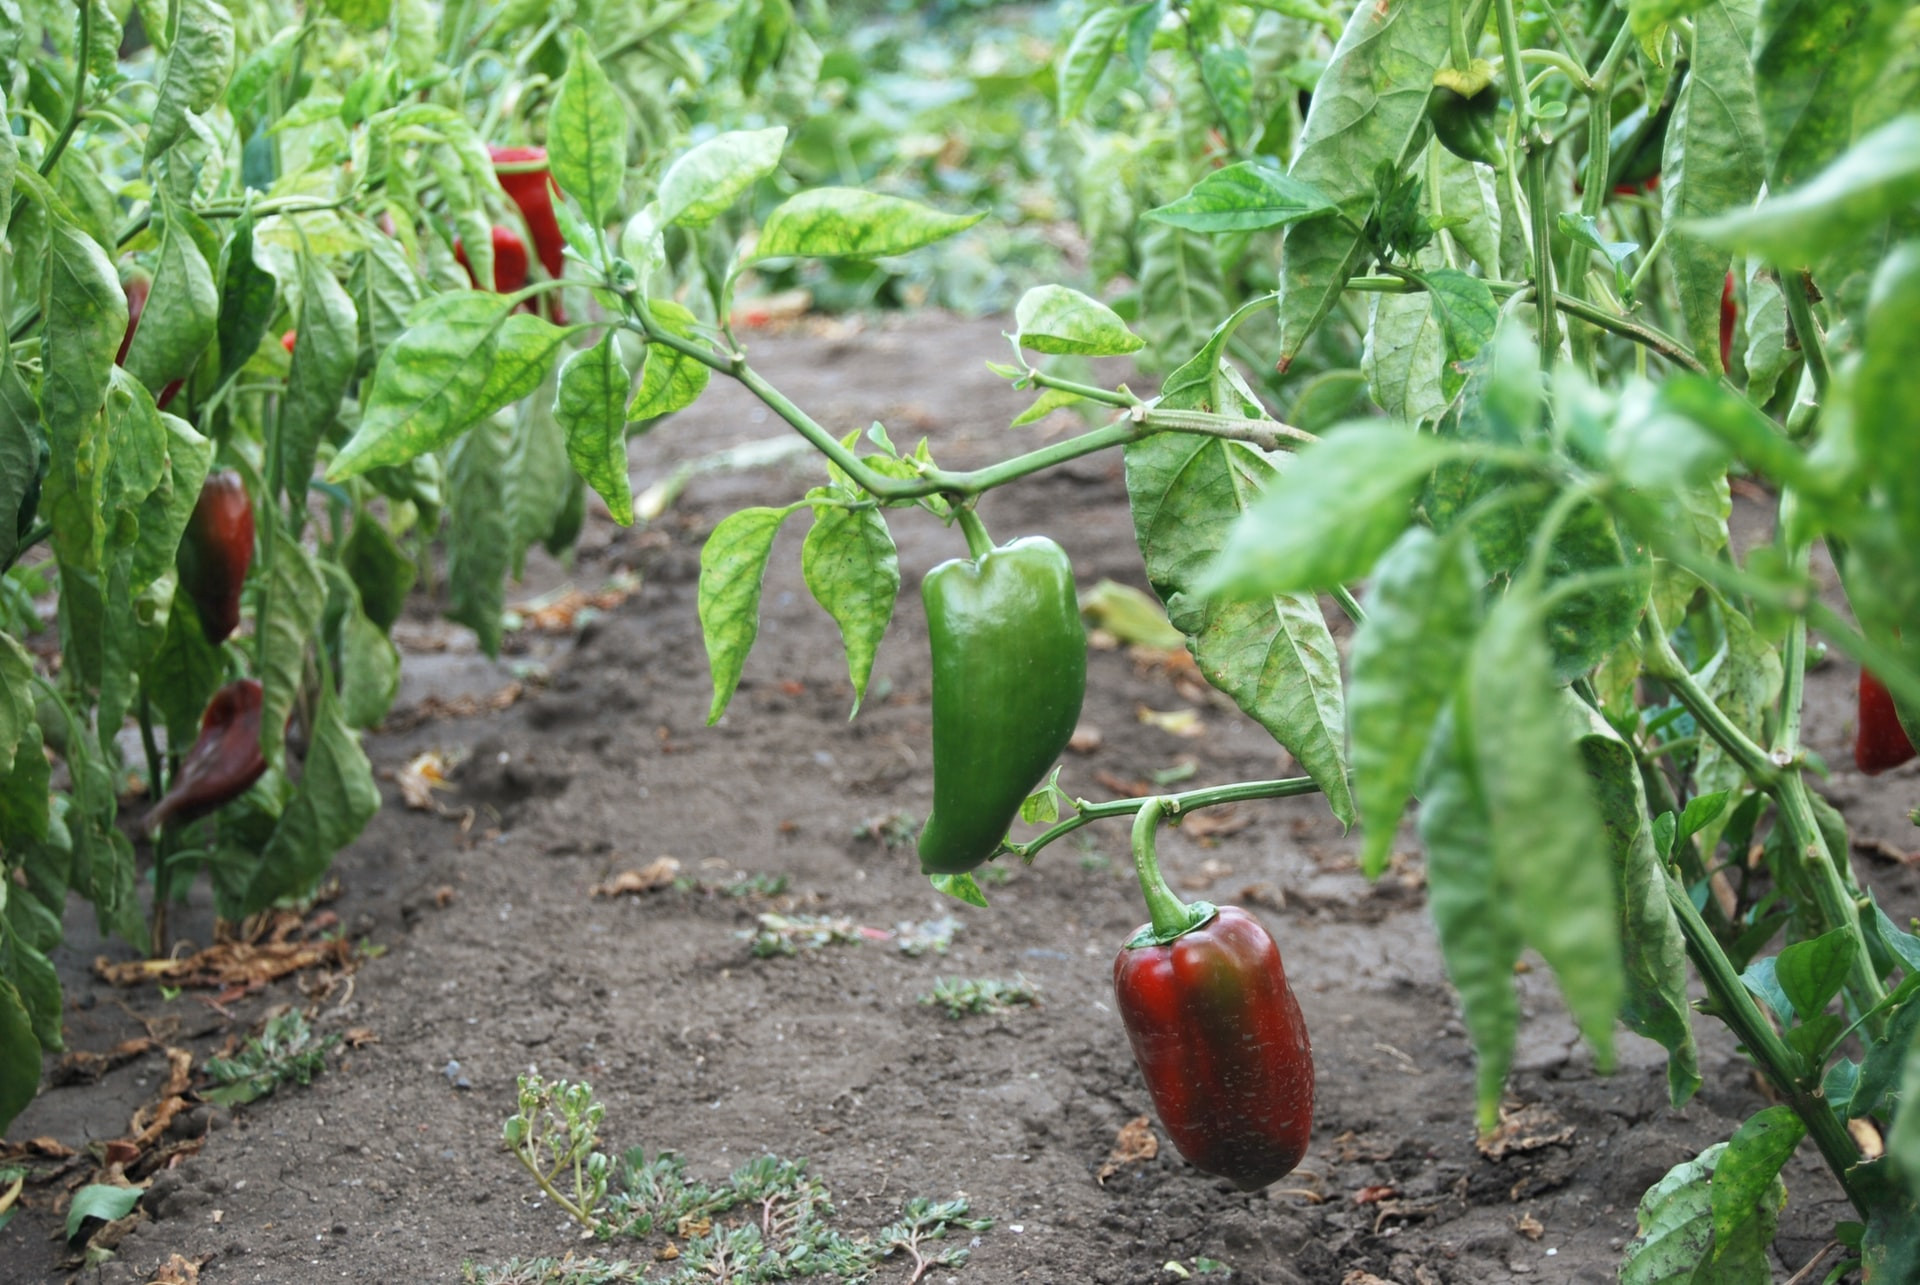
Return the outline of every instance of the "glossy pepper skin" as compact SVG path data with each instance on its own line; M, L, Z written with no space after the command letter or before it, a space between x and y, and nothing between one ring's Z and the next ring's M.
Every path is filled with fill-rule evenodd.
M1500 92L1494 81L1490 64L1483 60L1475 60L1466 71L1445 67L1434 75L1434 88L1428 104L1428 116L1439 142L1458 157L1500 169L1506 164L1499 141L1497 123Z
M1277 945L1259 921L1239 907L1219 907L1204 923L1166 944L1130 944L1120 951L1113 968L1116 1003L1159 1119L1181 1155L1198 1168L1225 1178L1248 1191L1264 1187L1297 1167L1310 1141L1315 1080L1311 1049L1303 1017L1289 987Z
M548 276L557 280L563 276L565 241L554 212L553 202L556 189L549 171L545 167L548 155L543 147L489 147L490 156L497 167L538 164L543 168L500 172L497 176L503 189L519 208L526 223L540 261Z
M238 626L242 590L253 555L255 528L253 512L240 474L228 468L208 475L190 518L177 555L180 585L196 607L208 642L218 647Z
M144 825L152 831L172 820L189 821L209 814L246 791L265 771L267 766L259 748L263 693L260 682L242 678L217 690L204 711L199 735L179 765L167 794L150 810Z
M495 293L510 293L521 289L526 283L529 261L525 243L516 231L503 225L496 224L491 227L491 239L493 254L493 289ZM477 287L478 283L461 241L456 238L454 245L454 257Z
M1078 720L1085 688L1086 640L1067 554L1053 540L1031 536L995 549L970 512L962 518L976 556L941 563L922 580L922 596L931 635L934 805L917 843L922 870L929 875L961 873L975 868L995 853L1024 801L1063 751Z
M1877 678L1863 669L1860 676L1858 692L1858 715L1854 745L1854 757L1857 768L1865 774L1875 775L1901 765L1915 757L1916 752L1900 721L1890 692Z
M1723 370L1731 370L1733 344L1738 313L1734 273L1730 270L1725 277L1720 305L1719 322L1719 351Z

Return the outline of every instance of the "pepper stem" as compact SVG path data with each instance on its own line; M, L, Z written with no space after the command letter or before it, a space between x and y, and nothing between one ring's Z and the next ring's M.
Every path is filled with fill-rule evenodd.
M993 550L994 546L991 538L972 507L956 507L955 512L958 523L967 541L971 556L977 561Z
M1132 830L1132 845L1137 879L1150 916L1151 932L1135 939L1128 945L1165 944L1203 925L1218 912L1211 903L1199 902L1189 905L1181 901L1166 882L1157 862L1156 836L1167 802L1163 797L1146 799L1136 815Z

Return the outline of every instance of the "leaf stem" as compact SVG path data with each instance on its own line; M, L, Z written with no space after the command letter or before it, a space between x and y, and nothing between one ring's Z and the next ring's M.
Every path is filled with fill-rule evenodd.
M1291 797L1320 792L1320 786L1310 778L1301 777L1235 783L1223 786L1209 787L1159 797L1163 811L1176 815L1199 808L1255 799ZM1096 820L1133 815L1144 807L1144 799L1129 798L1097 803L1074 799L1075 815L1060 821L1038 836L1024 843L1009 844L1007 850L1029 862L1044 847Z
M93 9L91 0L77 0L79 15L76 50L76 74L71 105L66 122L38 167L39 173L44 177L49 175L64 153L85 114L85 92L89 71L89 54L92 35Z
M1137 881L1148 908L1154 944L1165 944L1205 923L1216 911L1212 905L1202 902L1189 905L1181 901L1166 882L1157 862L1156 836L1167 803L1164 797L1151 797L1143 800L1132 826L1131 843Z
M1817 400L1825 401L1831 375L1822 337L1808 297L1814 287L1810 272L1778 269L1782 285L1781 293L1786 305L1793 330L1813 381Z

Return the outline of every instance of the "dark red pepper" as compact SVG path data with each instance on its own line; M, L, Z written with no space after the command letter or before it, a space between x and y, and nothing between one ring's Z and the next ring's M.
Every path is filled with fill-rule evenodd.
M151 278L143 271L136 271L122 282L128 308L128 321L126 330L116 356L116 364L123 366L132 343L151 290ZM160 391L155 403L158 409L165 409L183 385L184 380L173 380Z
M1738 312L1738 307L1735 295L1735 277L1730 269L1725 278L1720 306L1719 325L1719 349L1723 370L1731 370L1733 341Z
M554 213L553 200L557 189L546 166L547 150L536 147L489 147L490 155L497 167L539 164L540 168L500 171L497 175L502 188L520 209L540 260L548 276L557 280L563 276L565 240Z
M209 814L246 791L267 769L260 747L263 689L256 679L240 679L216 690L204 713L199 736L180 763L166 794L148 814L144 826L153 831L171 820L189 821Z
M177 556L180 587L195 605L208 641L218 647L239 625L241 593L253 555L255 524L250 502L239 474L229 468L208 475L186 528Z
M519 234L509 227L496 224L490 229L494 260L494 292L503 294L516 291L525 286L529 261L526 246ZM477 288L478 282L461 241L457 237L454 243L454 256Z
M1160 876L1152 842L1161 814L1160 800L1147 800L1133 827L1136 868L1153 917L1121 950L1114 965L1115 996L1122 1019L1157 1115L1177 1149L1191 1164L1250 1191L1264 1187L1294 1169L1306 1153L1311 1133L1314 1081L1312 1053L1303 1017L1287 982L1277 944L1258 920L1240 908L1181 904Z
M1859 770L1869 775L1876 775L1913 759L1916 752L1900 721L1890 692L1876 677L1862 669L1858 689L1858 716L1854 746L1854 759Z

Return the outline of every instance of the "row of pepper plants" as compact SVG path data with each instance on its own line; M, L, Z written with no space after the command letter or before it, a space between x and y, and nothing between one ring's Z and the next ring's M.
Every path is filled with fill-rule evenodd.
M1363 835L1363 869L1377 876L1414 797L1438 934L1478 1060L1479 1123L1493 1127L1520 1019L1512 972L1526 949L1545 959L1602 1068L1619 1022L1665 1046L1676 1105L1701 1085L1691 1021L1698 1007L1730 1025L1778 1101L1648 1192L1625 1279L1767 1280L1785 1159L1810 1139L1858 1215L1835 1231L1868 1281L1920 1273L1920 979L1920 941L1857 883L1841 818L1809 786L1800 726L1806 668L1822 647L1872 668L1909 736L1920 722L1920 527L1920 244L1917 10L1888 0L1413 1L1385 6L1087 5L1057 68L1063 116L1107 86L1189 63L1220 138L1217 169L1141 218L1204 243L1278 244L1273 290L1226 297L1151 398L1087 380L1082 359L1142 350L1126 317L1063 285L1028 292L998 370L1044 409L1077 404L1105 422L1026 454L957 472L885 432L823 426L755 372L731 324L736 283L756 266L907 255L979 220L860 188L811 187L778 200L786 133L778 124L675 144L637 73L713 6L595 10L339 5L271 37L232 72L235 18L213 0L186 0L166 15L151 96L120 95L100 8L46 12L36 38L71 53L72 90L17 64L11 291L10 481L25 508L39 434L51 445L41 497L61 590L59 669L7 647L4 1046L57 1039L39 920L73 885L137 940L132 852L112 813L123 721L192 742L209 693L233 671L258 680L260 780L201 820L158 832L157 869L210 867L225 909L303 892L377 801L351 729L390 692L395 529L430 521L438 497L531 543L565 527L577 476L628 523L627 434L697 400L714 374L739 381L824 456L822 486L723 520L704 547L699 600L721 716L747 663L774 533L805 512L804 578L843 633L857 703L901 583L885 510L917 507L956 525L966 553L921 586L934 636L934 813L920 839L921 866L948 892L983 901L968 871L1108 818L1128 818L1150 923L1115 961L1124 1015L1171 1135L1196 1165L1258 1187L1298 1161L1311 1104L1311 1058L1270 939L1231 908L1181 907L1156 872L1154 834L1195 807L1312 793ZM1065 558L1043 537L996 547L971 510L979 495L1073 458L1121 450L1146 575L1207 676L1296 758L1305 775L1093 804L1051 777L1085 678ZM176 549L216 452L264 514L247 583L253 631L215 648ZM1265 1034L1250 1083L1184 1120L1159 1036L1226 1046L1178 980L1187 950L1223 950L1248 981L1228 1018ZM1247 374L1243 329L1280 376L1311 367L1313 344L1358 345L1375 417L1313 432L1275 416ZM707 30L744 85L793 73L808 44L783 0L761 0ZM1237 44L1272 10L1336 37L1305 106L1259 81ZM511 182L546 163L559 269L517 289L492 221L543 231ZM128 322L116 251L147 250L172 352L113 361ZM1730 548L1730 475L1779 497L1772 541ZM392 36L365 65L317 69L319 27L387 22ZM86 154L138 138L133 231ZM463 575L454 544L455 616L497 630L499 574ZM1841 568L1850 614L1821 600L1810 559L1822 541ZM289 67L333 87L267 113ZM1355 623L1344 676L1320 595ZM984 685L1023 701L1018 721L965 700ZM544 146L544 155L488 157L479 138ZM178 377L191 421L157 406ZM20 1101L21 1059L6 1058L7 1106ZM497 24L515 38L460 57ZM1238 1129L1252 1149L1207 1150Z

